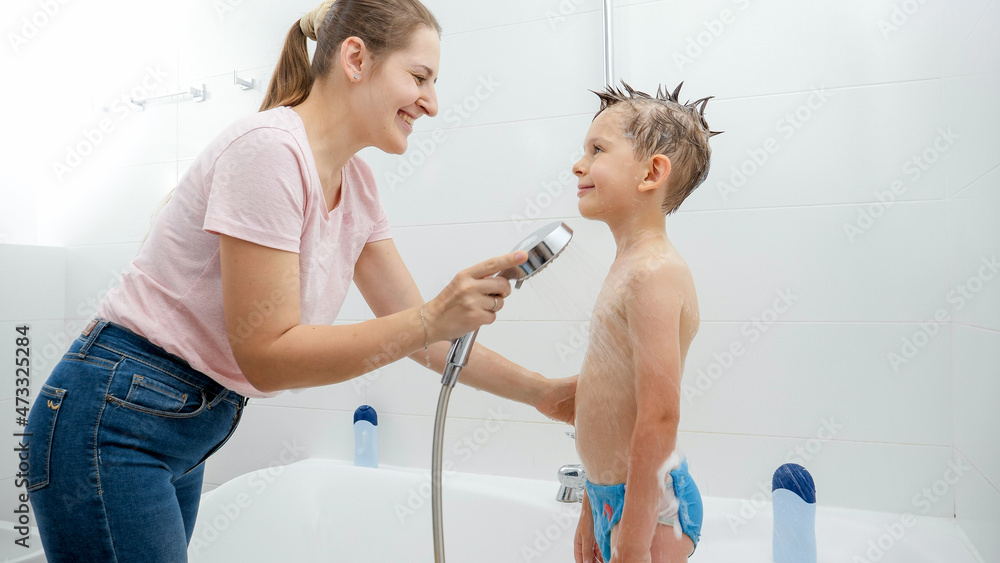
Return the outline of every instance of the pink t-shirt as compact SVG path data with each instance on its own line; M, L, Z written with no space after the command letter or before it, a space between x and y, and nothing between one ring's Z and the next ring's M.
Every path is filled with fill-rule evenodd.
M355 264L365 244L391 237L371 169L357 156L352 157L344 168L340 204L329 212L302 121L290 107L280 107L241 119L222 133L192 163L167 206L161 211L147 240L125 273L121 284L109 292L98 308L98 316L129 328L176 355L227 388L249 397L275 396L255 389L240 371L231 350L224 321L218 234L223 234L265 246L299 254L301 324L330 324L335 320L351 283ZM245 325L236 327L236 338L261 321L260 314L248 313Z

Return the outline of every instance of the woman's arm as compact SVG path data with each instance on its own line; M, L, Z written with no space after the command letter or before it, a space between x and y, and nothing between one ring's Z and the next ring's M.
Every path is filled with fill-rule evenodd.
M325 385L350 379L423 349L425 335L418 302L377 319L347 326L300 325L299 254L269 248L220 234L220 254L225 321L232 351L241 370L254 387L264 392L284 389ZM443 292L423 308L429 337L434 341L456 337L497 318L488 310L494 304L492 294L508 295L511 289L507 280L490 278L495 272L523 262L526 257L523 252L492 259L460 272ZM393 341L397 346L384 346Z
M476 344L467 365L462 371L460 382L481 390L535 407L546 416L565 422L572 422L576 377L551 380L515 364L480 344ZM419 306L423 301L416 284L391 239L366 244L355 268L354 281L374 313L380 318L390 318L396 314ZM436 341L432 338L428 351L432 371L442 373L450 347L450 340ZM423 336L421 332L419 347L409 354L410 358L422 365L426 364ZM510 295L509 282L497 279L508 288L502 295Z
M634 364L636 416L630 444L624 507L618 530L616 562L648 561L657 522L658 507L663 495L668 459L675 449L680 407L681 362L680 339L681 296L672 290L681 283L680 276L668 264L649 269L648 275L634 277L627 286L626 307L627 324Z

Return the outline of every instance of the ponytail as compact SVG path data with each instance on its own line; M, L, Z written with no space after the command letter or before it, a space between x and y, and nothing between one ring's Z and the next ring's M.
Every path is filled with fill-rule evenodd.
M301 104L307 97L312 87L313 79L310 69L310 64L306 41L307 37L302 30L298 20L289 31L278 62L269 84L259 112L281 106L295 106Z

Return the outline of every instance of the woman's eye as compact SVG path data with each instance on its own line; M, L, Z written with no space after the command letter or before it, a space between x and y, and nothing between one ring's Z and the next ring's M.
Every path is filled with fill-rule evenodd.
M422 85L426 80L426 77L419 75L413 75L418 85Z

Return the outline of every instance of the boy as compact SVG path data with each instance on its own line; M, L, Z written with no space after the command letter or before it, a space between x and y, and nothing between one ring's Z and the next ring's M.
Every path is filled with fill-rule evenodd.
M578 208L584 217L607 223L614 236L618 252L599 295L591 321L590 341L581 371L576 398L576 444L587 478L583 509L577 531L575 553L577 563L597 561L597 551L609 563L684 561L695 550L702 521L701 495L687 472L687 463L675 453L679 417L681 377L688 348L699 327L698 303L689 268L665 235L665 219L707 177L710 157L708 138L718 133L710 132L702 114L709 97L687 105L678 103L679 85L673 93L659 90L654 98L623 83L625 90L610 88L599 94L601 105L586 136L584 157L572 167L578 179Z

